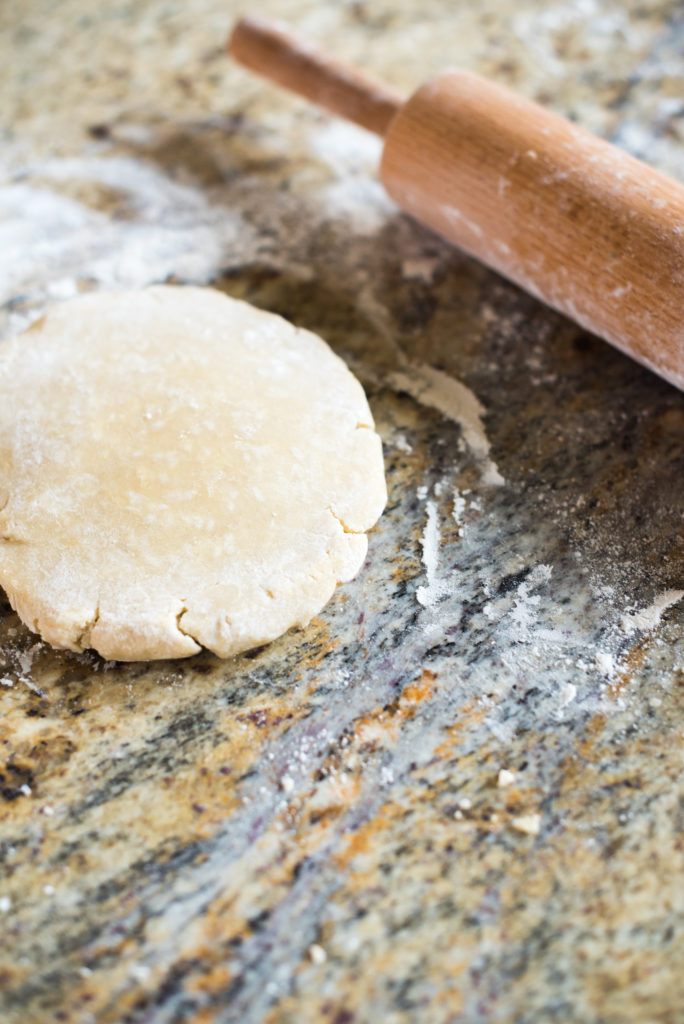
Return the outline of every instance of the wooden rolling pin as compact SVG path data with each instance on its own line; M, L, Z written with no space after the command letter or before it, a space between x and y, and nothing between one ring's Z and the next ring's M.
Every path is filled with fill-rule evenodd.
M473 73L449 69L428 80L406 102L392 90L363 73L328 58L274 24L248 17L236 24L228 49L239 62L385 138L379 175L388 192L400 207L459 247L684 390L684 187L566 120Z

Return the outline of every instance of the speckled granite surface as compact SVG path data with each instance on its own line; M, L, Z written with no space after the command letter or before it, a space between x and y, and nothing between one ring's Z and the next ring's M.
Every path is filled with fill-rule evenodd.
M378 143L231 67L221 48L237 4L215 0L118 2L7 0L0 10L4 185L0 191L0 282L5 335L22 328L50 302L80 291L165 280L209 282L321 332L365 383L385 445L390 500L362 571L308 628L228 664L204 654L184 662L122 666L53 651L24 629L4 602L0 622L0 950L0 1013L6 1022L439 1022L678 1022L684 1013L683 557L682 532L684 402L680 394L399 216L374 182ZM684 19L677 3L389 3L283 2L261 6L407 91L434 69L455 62L498 77L672 172L681 174Z

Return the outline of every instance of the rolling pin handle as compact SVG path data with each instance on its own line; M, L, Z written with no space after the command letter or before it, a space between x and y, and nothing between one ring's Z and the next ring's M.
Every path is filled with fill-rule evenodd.
M237 21L228 42L228 51L239 63L336 114L382 137L403 104L403 97L385 84L357 69L335 60L298 39L284 27L270 21L250 16Z

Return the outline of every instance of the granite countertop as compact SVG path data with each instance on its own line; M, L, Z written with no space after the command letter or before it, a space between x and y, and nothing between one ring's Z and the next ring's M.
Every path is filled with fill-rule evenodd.
M6 1024L232 1022L362 1024L366 1022L674 1022L684 1006L683 570L684 404L680 393L401 216L377 184L378 141L231 66L222 45L240 5L229 0L60 0L7 0L0 10L3 186L0 190L0 292L4 336L20 330L54 301L91 289L141 286L152 281L209 283L321 333L364 381L385 448L390 503L371 537L367 565L308 627L230 662L203 653L185 661L126 665L51 650L0 603L0 1015ZM486 0L478 4L271 0L260 7L407 92L435 69L459 63L513 86L677 176L684 151L684 21L681 4Z

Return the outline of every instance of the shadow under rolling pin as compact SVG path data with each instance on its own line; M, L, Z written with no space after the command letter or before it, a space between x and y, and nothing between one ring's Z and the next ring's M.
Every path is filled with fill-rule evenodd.
M366 74L327 57L278 26L254 17L237 22L228 44L231 55L242 64L385 138L379 174L388 193L404 211L583 327L600 336L684 391L684 187L620 150L553 113L473 73L449 69L430 78L407 100Z

